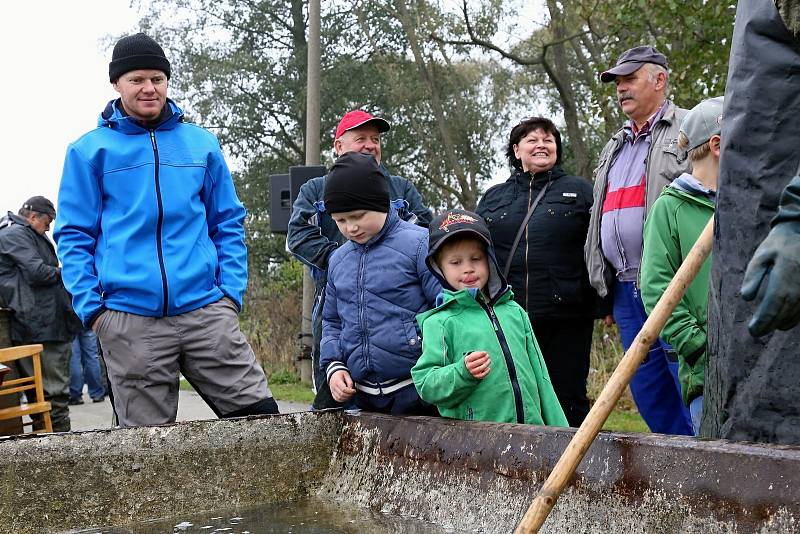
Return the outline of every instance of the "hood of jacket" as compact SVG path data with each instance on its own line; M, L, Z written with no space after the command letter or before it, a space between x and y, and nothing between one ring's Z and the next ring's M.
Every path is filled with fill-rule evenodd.
M663 190L661 194L675 197L686 201L704 206L709 207L713 210L715 207L715 202L704 192L689 186L686 182L680 179L687 175L683 175L677 179Z
M162 130L174 128L178 123L183 121L184 114L174 101L168 98L159 118L159 122L153 128L148 128L140 122L126 114L122 108L121 99L117 98L108 102L106 106L99 116L98 123L98 127L108 127L126 134L141 134L143 130Z
M715 204L716 200L716 191L706 187L701 183L695 177L688 173L683 173L670 184L666 189L672 189L686 193L690 195L696 195L705 198Z
M495 300L491 301L487 298L475 288L471 288L459 290L442 289L437 299L436 307L420 314L417 317L417 321L421 328L426 319L438 311L445 309L453 310L459 307L481 307L480 300L494 307L513 299L514 294L510 286L506 286L504 291L495 296Z
M10 211L6 215L0 218L0 230L11 226L15 224L26 226L30 226L28 221L22 217Z
M455 235L470 234L485 245L489 270L489 276L486 286L489 303L494 303L508 288L508 284L499 266L491 240L491 235L482 217L466 210L454 209L436 217L431 223L429 230L429 237L428 252L425 262L429 269L440 282L444 289L453 292L458 291L448 283L439 266L436 257L444 243Z

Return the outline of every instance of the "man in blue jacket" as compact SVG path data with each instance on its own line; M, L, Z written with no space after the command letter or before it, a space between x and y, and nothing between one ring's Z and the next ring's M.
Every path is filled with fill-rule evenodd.
M313 404L315 410L339 406L330 393L323 370L319 366L320 343L322 331L322 315L327 277L328 260L332 252L347 240L339 231L336 224L324 209L323 196L326 176L311 179L302 186L294 204L288 227L287 246L292 253L310 268L315 281L315 294L312 318L314 383L317 394ZM345 114L340 121L335 132L334 151L337 157L350 151L372 155L379 165L388 187L391 205L395 208L402 219L427 228L432 218L430 210L424 206L421 196L413 184L407 179L392 175L381 162L381 134L389 131L391 127L388 121L361 110L352 110Z
M121 426L170 423L176 420L180 372L194 387L220 418L278 412L263 371L239 328L238 317L247 280L247 252L244 242L244 207L239 200L217 139L210 132L184 121L183 113L167 95L170 65L160 45L142 33L122 38L115 46L109 69L110 82L121 97L108 103L96 128L68 146L59 194L59 216L55 232L65 285L72 295L74 308L82 322L96 333L102 344L115 414Z

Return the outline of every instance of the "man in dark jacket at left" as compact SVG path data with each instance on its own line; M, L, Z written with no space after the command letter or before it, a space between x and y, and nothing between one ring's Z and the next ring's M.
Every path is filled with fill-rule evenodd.
M96 128L68 146L59 193L59 219L54 233L64 268L64 282L72 295L75 310L86 327L91 327L101 341L115 413L121 426L170 423L176 420L180 373L192 384L219 418L278 412L265 376L239 326L238 316L247 283L247 251L244 241L244 210L218 142L213 134L184 120L183 111L167 96L171 67L160 45L141 33L119 39L114 48L108 78L121 97L108 103Z
M45 235L57 215L52 202L40 195L26 201L16 215L10 212L0 220L0 301L14 311L11 322L11 338L14 345L43 344L42 371L45 400L51 402L51 415L53 430L57 432L67 432L71 430L68 405L69 395L69 366L71 342L80 325L70 305L70 298L61 279L61 271L53 244ZM34 372L29 358L17 362L21 374L31 376ZM33 416L34 428L40 428L40 416Z

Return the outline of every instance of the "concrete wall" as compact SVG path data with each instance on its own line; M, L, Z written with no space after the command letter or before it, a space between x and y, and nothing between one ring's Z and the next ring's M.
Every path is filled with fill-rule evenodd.
M798 532L800 523L800 449L728 443L658 435L602 433L590 449L571 485L560 499L542 531L564 533L661 533ZM573 435L574 430L485 423L465 423L440 419L400 418L372 415L348 418L336 455L319 496L325 498L348 501L396 514L408 514L462 531L511 532Z
M70 528L117 525L161 517L303 498L320 486L341 431L342 418L335 414L316 416L310 413L242 420L197 421L165 426L58 434L42 437L0 439L0 532L31 533L62 531Z
M374 414L306 413L229 421L201 421L165 426L0 440L0 532L44 532L79 527L118 525L161 517L295 499L316 494L321 498L398 514L411 515L461 531L511 532L572 436L573 430L418 418L396 418ZM591 448L571 486L556 505L544 532L738 533L800 531L800 449L650 435L602 434Z

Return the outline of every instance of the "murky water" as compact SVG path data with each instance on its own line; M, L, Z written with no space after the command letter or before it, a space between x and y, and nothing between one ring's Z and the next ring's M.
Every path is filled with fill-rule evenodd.
M411 518L387 515L351 506L345 506L313 499L301 501L264 505L258 507L219 511L213 513L178 516L129 525L68 531L72 533L91 534L160 534L164 533L183 534L195 533L200 534L218 533L223 534L354 534L358 533L381 534L406 533L413 534L453 532L436 525Z

